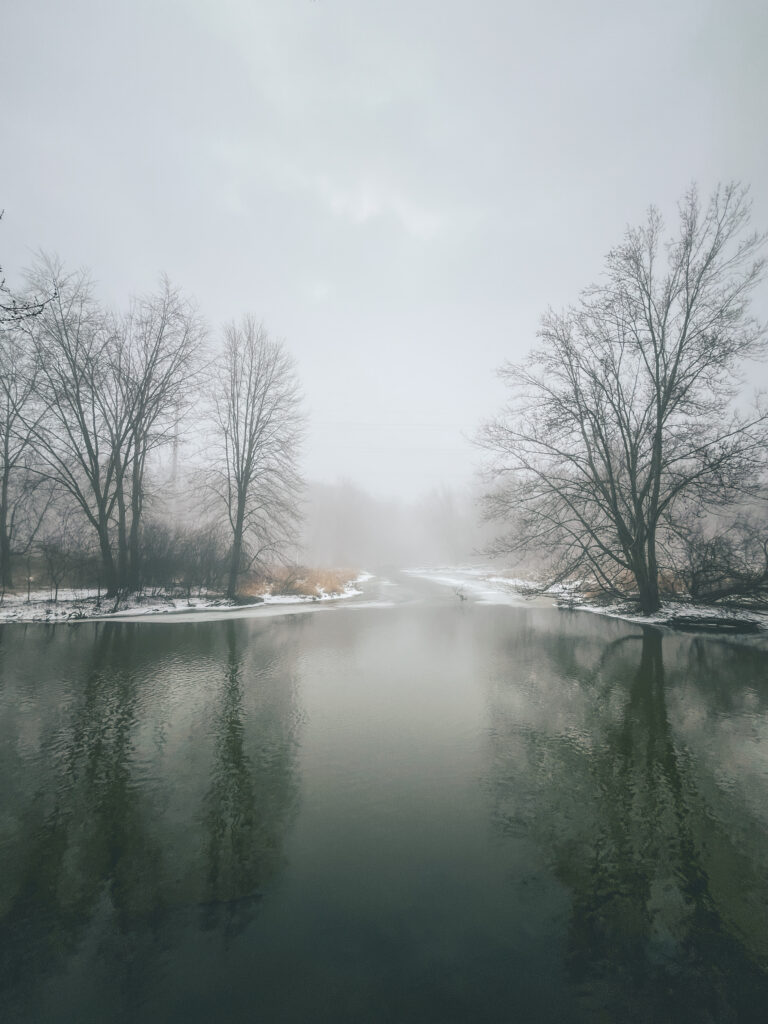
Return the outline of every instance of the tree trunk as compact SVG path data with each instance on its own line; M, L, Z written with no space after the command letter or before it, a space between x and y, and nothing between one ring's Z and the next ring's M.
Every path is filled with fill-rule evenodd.
M106 594L107 599L117 597L119 590L119 583L117 571L109 537L108 523L105 516L100 512L98 526L99 543Z
M0 492L0 586L3 592L13 587L11 561L11 541L8 526L8 475L6 471L3 476Z
M233 541L231 559L226 596L233 601L237 595L237 585L240 568L240 563L242 555L242 537L237 535Z
M655 548L655 533L653 529L642 528L632 545L625 551L637 586L639 603L643 615L650 615L658 611L660 606L658 572Z
M655 529L650 529L647 543L647 562L649 586L648 598L649 610L643 614L652 614L659 610L660 606L659 583L659 574L655 546Z
M142 585L141 570L140 530L143 500L143 457L138 450L139 446L137 442L137 448L134 458L132 474L131 513L131 522L128 546L128 587L133 592L137 592Z
M650 615L659 610L660 605L658 581L658 574L650 571L645 559L640 554L633 565L633 573L637 586L640 606L643 615Z
M658 585L658 580L650 578L646 575L643 580L637 579L640 605L642 613L645 616L653 614L659 610L660 604Z
M138 592L142 587L141 556L139 540L140 536L140 510L133 508L129 540L128 583L129 591Z
M127 515L123 479L123 468L118 461L116 472L117 479L116 483L118 516L117 529L118 550L117 571L117 582L119 589L124 590L128 587L128 553L127 530Z
M242 557L243 547L244 512L244 503L240 502L238 509L233 535L232 552L226 596L232 601L237 597L237 586Z

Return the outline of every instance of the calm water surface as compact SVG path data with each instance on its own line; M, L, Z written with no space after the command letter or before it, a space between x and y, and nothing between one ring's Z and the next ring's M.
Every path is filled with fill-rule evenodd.
M49 1022L163 1021L378 1022L766 1021L768 1001L768 644L652 631L583 613L458 601L449 588L399 576L369 584L362 600L293 614L248 613L236 619L4 626L0 635L0 1019Z

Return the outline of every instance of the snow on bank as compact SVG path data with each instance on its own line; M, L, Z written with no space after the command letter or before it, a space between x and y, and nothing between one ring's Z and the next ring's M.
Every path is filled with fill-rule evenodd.
M461 567L416 568L403 570L405 575L423 579L451 588L461 597L472 597L478 604L523 604L526 599L524 595L525 589L530 586L530 582L514 578L499 576L496 570L483 567Z
M211 594L205 594L188 598L163 595L133 595L120 601L119 609L113 611L114 603L103 598L99 602L99 592L95 590L60 589L58 601L54 602L49 591L34 591L29 594L6 595L0 605L0 623L19 622L45 622L50 623L91 619L168 615L195 612L211 612L254 611L265 606L307 604L334 601L360 596L364 593L357 585L374 578L372 573L363 572L347 583L341 592L328 593L321 588L317 596L292 595L265 595L261 601L253 604L239 604Z
M750 623L762 630L768 630L768 612L741 608L730 608L713 605L697 605L690 603L667 602L653 615L645 616L638 614L636 610L617 604L603 606L599 605L574 601L566 606L574 609L645 625L665 625L674 627L680 625L680 620L684 621L686 627L694 628L698 621L703 627L716 628L718 621L725 626L732 622Z
M768 630L768 612L755 610L678 602L668 602L653 616L642 616L633 608L623 604L602 605L584 602L574 595L572 586L560 584L542 592L534 581L499 575L497 571L489 568L474 566L404 569L406 575L424 579L452 588L458 596L469 597L482 604L521 604L533 597L555 598L554 603L562 607L606 616L640 624L690 628L717 629L719 622L724 627L750 624L760 630Z
M61 621L83 619L102 613L98 604L99 591L95 589L62 589L58 593L58 601L54 603L50 590L30 591L29 598L24 594L5 595L0 604L0 622Z

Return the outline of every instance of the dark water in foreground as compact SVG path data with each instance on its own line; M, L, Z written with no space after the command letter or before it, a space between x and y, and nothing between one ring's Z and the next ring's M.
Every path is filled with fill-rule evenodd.
M407 580L379 590L392 606L337 605L306 613L209 621L7 626L0 633L0 1020L32 1022L182 1021L365 1022L766 1021L768 1014L768 655L763 645L660 633L582 613L459 602L449 589Z

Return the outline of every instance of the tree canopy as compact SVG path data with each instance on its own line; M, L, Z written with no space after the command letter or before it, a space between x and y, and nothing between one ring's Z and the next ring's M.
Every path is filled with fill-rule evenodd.
M765 235L749 230L750 204L746 188L731 184L717 188L705 204L693 186L680 201L677 233L665 238L661 214L652 207L643 226L628 229L621 244L607 254L603 280L584 291L577 304L559 313L550 310L542 319L539 345L524 365L506 364L500 371L513 395L505 411L482 430L481 443L491 452L495 486L486 499L486 515L508 522L509 530L495 550L546 553L547 583L578 580L613 595L635 592L644 614L658 610L663 584L672 585L676 541L696 517L747 501L758 492L766 457L768 411L764 405L737 402L745 360L765 355L766 328L749 314L750 295L763 276Z

